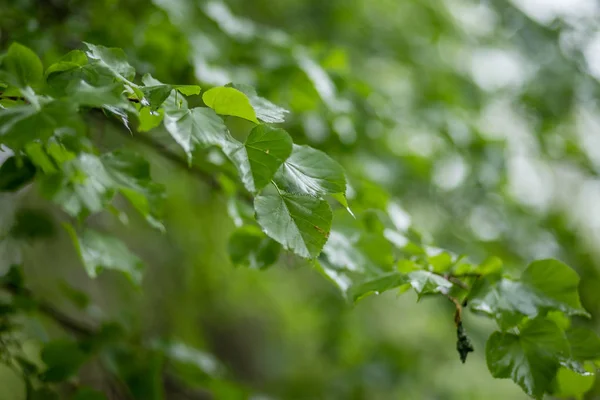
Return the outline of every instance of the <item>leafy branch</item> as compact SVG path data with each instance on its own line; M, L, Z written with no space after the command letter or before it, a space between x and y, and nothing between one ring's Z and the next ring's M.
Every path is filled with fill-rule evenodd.
M512 378L528 395L537 398L560 390L560 370L585 375L590 363L600 358L600 340L593 332L570 327L572 316L589 316L580 303L578 291L579 277L570 267L556 260L542 260L531 263L519 278L508 277L499 263L474 263L443 250L433 251L412 234L397 227L387 206L349 204L346 193L369 194L359 188L349 190L346 173L340 164L318 149L294 143L289 133L274 124L282 124L288 111L259 96L252 87L232 84L202 91L198 86L165 84L148 75L139 78L121 50L86 43L87 51L74 50L44 70L38 56L26 47L14 43L3 58L0 73L0 143L15 153L0 168L0 191L14 191L35 181L41 194L81 224L64 224L90 278L94 278L107 268L123 272L136 286L142 281L144 264L123 242L111 235L85 226L86 217L113 208L113 200L118 193L154 228L163 230L161 206L164 196L163 186L152 179L150 162L136 151L125 149L101 153L92 141L84 117L90 109L107 114L121 135L150 148L227 196L228 211L236 226L227 247L233 264L265 269L277 262L283 250L309 261L349 299L356 302L370 294L393 290L401 294L411 287L420 299L426 296L446 297L454 304L458 351L462 363L473 349L463 326L463 309L468 301L471 310L495 320L499 328L486 343L487 366L495 378ZM38 309L78 337L98 336L102 328L82 325L45 303L38 302ZM217 150L222 158L207 171L193 165L195 150ZM184 158L144 133L161 126L181 150ZM245 121L247 128L233 136L224 117ZM19 286L4 287L15 296L31 298L33 294ZM189 107L186 96L201 95L205 106ZM55 353L69 345L76 356L81 348L64 343L51 350ZM238 175L233 181L225 184L214 177ZM556 314L569 323L557 324ZM84 362L85 353L74 364ZM129 127L134 120L137 128Z
M104 335L103 327L97 324L93 325L72 317L60 310L50 303L40 299L30 290L23 286L23 278L20 273L20 269L15 266L10 271L8 275L2 278L0 285L0 291L4 291L12 295L16 302L24 302L30 306L29 311L37 311L49 318L69 334L74 336L83 343L96 340ZM165 387L170 393L177 393L185 395L187 399L196 400L203 400L212 398L209 393L201 390L193 390L183 385L178 378L168 371L164 371L163 376ZM118 394L113 394L119 399L132 399L134 398L120 378L109 368L104 367L103 372L108 375L113 383L113 388L118 391ZM111 323L111 329L117 328L117 334L121 337L125 336L125 332ZM0 340L2 336L0 333Z

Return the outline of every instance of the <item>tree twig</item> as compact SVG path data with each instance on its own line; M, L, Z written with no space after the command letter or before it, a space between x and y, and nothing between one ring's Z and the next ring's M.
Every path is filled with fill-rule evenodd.
M462 306L459 300L452 296L447 293L443 293L455 306L456 310L454 315L454 319L455 325L457 329L457 343L456 348L462 362L464 364L466 360L469 353L474 351L474 348L470 340L465 331L462 321Z
M147 147L152 149L166 159L174 163L189 173L198 178L207 184L213 189L218 190L222 189L218 181L209 173L197 167L188 164L186 160L185 160L176 153L170 150L163 145L146 135L136 132L135 133L128 127L130 134L127 134L120 124L117 130L120 134L136 141ZM3 95L3 92L0 92L0 99L7 99L17 101L27 101L23 96L7 96ZM247 201L253 201L253 197L248 192L243 192L239 195ZM139 99L128 98L128 101L135 103L139 103ZM102 109L95 108L96 112Z
M196 167L192 166L190 167L185 160L175 153L146 135L137 133L132 136L126 134L124 130L120 129L119 133L152 149L166 159L174 163L191 174L200 179L210 186L213 189L218 190L222 189L217 180L210 174Z
M440 273L439 272L431 271L433 274L437 275L458 286L468 291L471 288L467 284L459 279L456 275Z
M39 311L49 317L56 322L67 331L79 337L84 337L93 335L96 331L94 327L88 325L71 317L57 309L49 303L39 300L35 300L35 303ZM8 284L4 284L1 288L14 296L23 296L29 299L33 300L35 299L33 293L28 289Z
M458 326L462 321L462 306L459 300L452 296L447 293L443 293L443 295L447 298L455 305L456 309L456 311L454 317L454 321L456 326Z

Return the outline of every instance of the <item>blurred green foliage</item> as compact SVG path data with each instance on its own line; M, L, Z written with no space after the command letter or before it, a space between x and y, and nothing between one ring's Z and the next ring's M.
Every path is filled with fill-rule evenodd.
M283 0L275 1L109 0L0 0L0 50L17 41L35 50L46 67L85 42L122 48L140 75L148 72L160 81L211 86L232 82L254 86L259 95L290 110L283 125L297 143L321 149L345 167L350 188L347 194L354 213L369 208L387 209L397 229L412 227L423 234L424 240L482 263L489 255L500 257L509 271L520 272L534 259L554 257L572 266L581 276L581 301L593 318L573 322L598 332L600 309L600 241L598 197L600 118L597 101L600 72L599 6L591 0L569 2L433 0ZM338 290L309 264L285 253L271 269L259 272L261 261L247 262L258 269L233 267L227 251L235 226L228 215L245 218L247 210L145 147L115 134L113 127L99 123L93 138L102 150L126 146L142 152L151 163L153 178L166 186L164 219L168 234L163 235L132 214L124 227L120 210L92 217L92 224L121 238L148 264L141 291L117 274L104 274L92 281L85 274L66 233L48 223L64 216L30 192L1 194L0 233L14 226L16 240L28 243L23 256L15 255L9 242L0 242L0 271L22 260L31 290L84 321L93 320L122 322L137 347L113 350L120 382L111 381L94 360L79 371L78 382L115 395L125 383L139 399L236 398L327 399L517 399L526 396L511 381L492 379L484 363L485 341L494 327L487 321L464 314L476 352L464 366L458 361L454 347L453 305L444 299L423 299L419 305L412 294L397 299L391 294L372 296L351 309ZM61 330L50 321L22 318L19 338L29 358L44 361L37 342L61 337ZM25 385L8 369L0 369L0 398L25 399ZM66 351L63 368L77 368L83 361L76 351ZM219 163L219 154L198 150L197 164ZM233 118L227 122L233 134L246 128L245 122ZM173 371L180 382L162 381L161 370ZM173 360L164 365L160 349L167 349ZM75 398L94 398L90 388L86 394L67 392ZM585 398L600 397L597 382ZM249 231L237 239L257 243ZM40 230L31 230L32 218L40 218ZM262 257L273 257L267 244ZM114 340L109 332L98 340ZM74 345L61 339L57 347ZM566 376L564 393L572 383ZM195 389L189 394L181 382ZM249 256L240 254L239 264Z

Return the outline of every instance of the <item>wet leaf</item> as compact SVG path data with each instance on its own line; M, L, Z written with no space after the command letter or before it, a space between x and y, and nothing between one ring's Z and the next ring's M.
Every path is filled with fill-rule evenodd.
M286 248L303 257L313 258L319 255L328 238L331 225L332 213L329 204L325 201L311 196L279 192L274 187L269 187L256 197L254 204L258 221L266 234L281 244Z

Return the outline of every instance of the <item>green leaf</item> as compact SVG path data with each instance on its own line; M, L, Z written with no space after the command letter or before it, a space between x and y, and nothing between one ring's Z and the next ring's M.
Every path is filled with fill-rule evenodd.
M34 178L36 173L36 169L32 162L26 157L17 158L16 156L12 156L7 159L4 162L0 167L0 192L12 192L16 191L32 181Z
M394 263L393 247L381 231L367 229L364 213L355 218L341 210L337 210L334 214L333 224L328 241L324 248L323 252L330 264L340 270L345 270L360 274L362 279L376 277L387 271L391 271Z
M500 332L494 332L487 341L486 348L486 358L489 371L496 378L510 378L516 383L529 395L540 400L545 393L549 392L560 366L559 360L562 355L568 351L568 345L562 331L552 322L539 318L537 318L526 323L520 330L520 334Z
M199 94L201 90L200 86L194 85L174 85L173 87L182 94L188 96L194 95L198 95Z
M136 210L142 214L151 225L159 229L164 230L159 218L162 203L163 191L161 186L151 180L149 163L141 154L130 152L118 151L104 154L101 159L91 154L82 153L77 159L63 161L62 174L58 175L42 176L40 180L40 186L42 193L56 202L69 214L75 217L80 217L88 213L98 212L104 209L112 199L118 190L132 205ZM58 158L64 157L61 153Z
M345 108L343 104L337 96L335 86L329 75L327 73L304 49L299 48L293 53L298 65L304 72L312 84L312 85L316 91L328 108L335 112L340 112Z
M244 144L232 142L224 148L225 153L234 163L240 173L241 179L247 189L251 192L255 192L260 190L268 184L284 161L288 158L292 151L292 139L284 130L274 128L264 125L260 125L252 129Z
M587 366L588 375L582 375L564 367L561 367L558 372L556 378L556 387L552 394L553 396L558 397L568 398L583 399L583 395L593 387L596 377L594 373L596 369L591 366Z
M162 351L150 350L138 347L136 348L131 347L114 354L117 356L112 360L112 364L116 366L118 375L126 384L131 394L131 399L142 400L165 400L163 376L165 370L164 355Z
M419 298L427 294L448 293L452 287L452 283L440 276L428 271L423 270L419 270L408 273L408 281L418 295Z
M255 220L253 204L241 200L241 199L234 197L229 197L227 201L227 211L229 216L234 223L235 227L240 227L247 223L255 222ZM231 191L231 195L235 194L235 191ZM220 180L224 183L224 178Z
M141 89L144 95L144 99L148 102L146 105L153 109L156 109L161 106L171 93L174 88L170 85L157 85L153 86L149 86L143 87Z
M48 154L57 164L61 165L66 162L76 159L76 154L69 150L61 143L56 140L49 140L46 145L46 150Z
M391 272L362 282L351 286L349 292L353 301L357 301L362 298L372 293L379 294L389 290L397 288L409 282L409 280L407 276L403 274L395 272Z
M42 380L49 382L59 382L64 380L77 373L80 367L84 364L88 357L86 353L84 353L76 342L68 340L56 340L45 345L41 352L41 358L47 367L46 371L42 374Z
M315 196L319 196L338 193L344 194L346 190L346 181L343 168L335 161L324 153L308 146L304 146L294 145L291 156L286 160L277 173L275 177L276 183L287 191L304 193Z
M255 269L263 269L269 267L277 261L281 249L281 245L265 235L261 230L256 227L248 225L236 229L231 236L228 243L228 253L233 264L249 267Z
M142 104L147 105L154 109L158 108L169 96L174 89L180 93L187 96L196 95L200 93L201 88L196 85L170 85L164 84L154 78L150 74L146 74L141 78L145 86L140 89L144 95L144 99L149 104Z
M331 196L337 201L346 209L348 213L354 217L355 217L354 213L353 212L350 208L345 194L343 193L333 193Z
M119 190L122 195L129 201L136 210L142 214L151 225L164 232L164 226L159 222L163 196L163 190L162 186L152 181L150 171L150 166L147 160L140 153L121 151L117 151L102 155L102 162L105 167L108 174L112 179L113 183L112 187Z
M133 110L133 108L122 94L122 85L117 84L101 87L95 87L90 85L84 81L76 81L67 89L70 101L80 105L91 107L116 106L128 110Z
M3 143L13 149L20 148L39 137L38 133L33 129L38 121L35 120L39 110L32 105L19 105L14 107L3 109L0 108L0 144ZM39 124L38 129L41 129L49 136L53 131L47 132L48 130L46 126Z
M465 262L461 262L453 268L453 275L470 275L473 277L477 276L484 277L488 275L500 274L502 267L502 260L494 256L490 256L484 260L481 264L472 264Z
M127 58L122 49L105 47L88 43L84 43L88 49L86 53L89 60L93 60L105 67L116 77L128 82L134 79L135 75L135 69L127 62Z
M38 108L32 104L13 107L5 109L0 109L0 144L4 143L9 147L14 150L20 149L29 143L35 140L45 141L53 135L57 129L62 128L71 130L77 132L84 129L81 119L77 112L76 104L70 101L56 100L43 102Z
M48 174L57 173L58 171L56 167L46 152L43 146L40 142L29 142L25 147L25 151L32 163L42 170L44 173Z
M579 277L575 271L563 263L557 260L548 259L546 260L541 260L531 263L521 276L521 282L532 290L541 294L546 300L550 307L557 308L569 315L577 315L590 316L581 305L578 293Z
M316 270L335 285L341 292L345 298L348 298L348 292L352 285L355 279L353 279L348 271L340 269L334 266L330 265L327 261L323 259L315 260L313 264Z
M88 63L85 54L76 53L66 61L60 61L49 68L46 74L48 93L55 97L69 97L68 89L72 88L74 82L83 81L92 86L98 88L107 87L111 87L118 83L120 87L134 93L137 98L143 97L141 91L132 83L120 76L116 76L103 62L93 59Z
M446 251L441 251L440 249L436 249L432 252L429 248L428 250L427 261L431 267L432 271L439 273L447 272L449 270L453 267L459 258L459 257Z
M88 63L87 57L83 51L79 50L73 50L65 55L57 62L53 64L48 67L45 73L46 78L55 73L67 71L74 69L80 68Z
M153 112L149 107L144 107L139 111L138 118L140 123L138 127L138 131L142 132L146 132L151 130L159 126L163 120L164 116L164 109L159 109Z
M600 360L600 339L594 331L584 328L574 328L567 331L566 333L571 349L571 357L576 360L581 361L589 360L591 361Z
M110 269L122 272L129 277L132 282L139 285L142 278L143 263L137 256L130 252L123 242L113 236L103 234L87 228L81 235L78 235L70 225L64 224L71 237L87 272L91 278L96 278L99 272L103 269Z
M173 138L184 150L189 160L191 160L193 148L198 144L202 147L213 146L211 145L223 146L234 141L223 121L213 110L203 107L188 109L185 101L179 108L175 95L171 94L164 109L164 126Z
M246 95L238 90L230 87L216 87L204 92L202 98L204 103L218 114L236 116L259 124L255 111Z
M166 85L152 76L151 74L147 73L142 76L142 82L146 87L159 86L168 86L170 85Z
M211 354L206 352L189 346L181 342L172 342L168 343L160 343L156 346L165 353L169 359L170 363L173 363L178 374L190 377L192 382L208 377L217 378L224 373L224 366Z
M251 86L240 84L228 84L227 86L238 90L246 95L256 114L256 117L266 123L281 123L285 122L285 116L289 111L272 103L269 101L257 95L256 90Z
M302 257L311 258L318 256L327 240L331 226L332 214L329 204L325 201L311 196L279 192L272 187L268 188L255 198L254 203L257 219L263 230L267 235Z
M40 177L40 188L43 194L61 206L63 210L73 217L79 217L87 213L94 213L103 210L113 197L115 192L114 182L99 158L91 154L83 153L77 158L65 162L62 168L63 174L44 176ZM61 153L57 157L64 157Z
M18 87L34 86L43 80L43 66L41 61L37 55L30 49L20 44L15 42L9 48L7 53L2 61L3 67L11 76L13 79L12 84Z
M575 272L565 264L555 260L542 260L531 263L523 273L520 282L504 278L494 281L490 280L479 280L474 287L470 303L473 309L493 316L503 329L513 326L521 320L523 316L534 317L546 311L555 310L561 311L568 315L588 315L579 302L578 290L579 278Z

